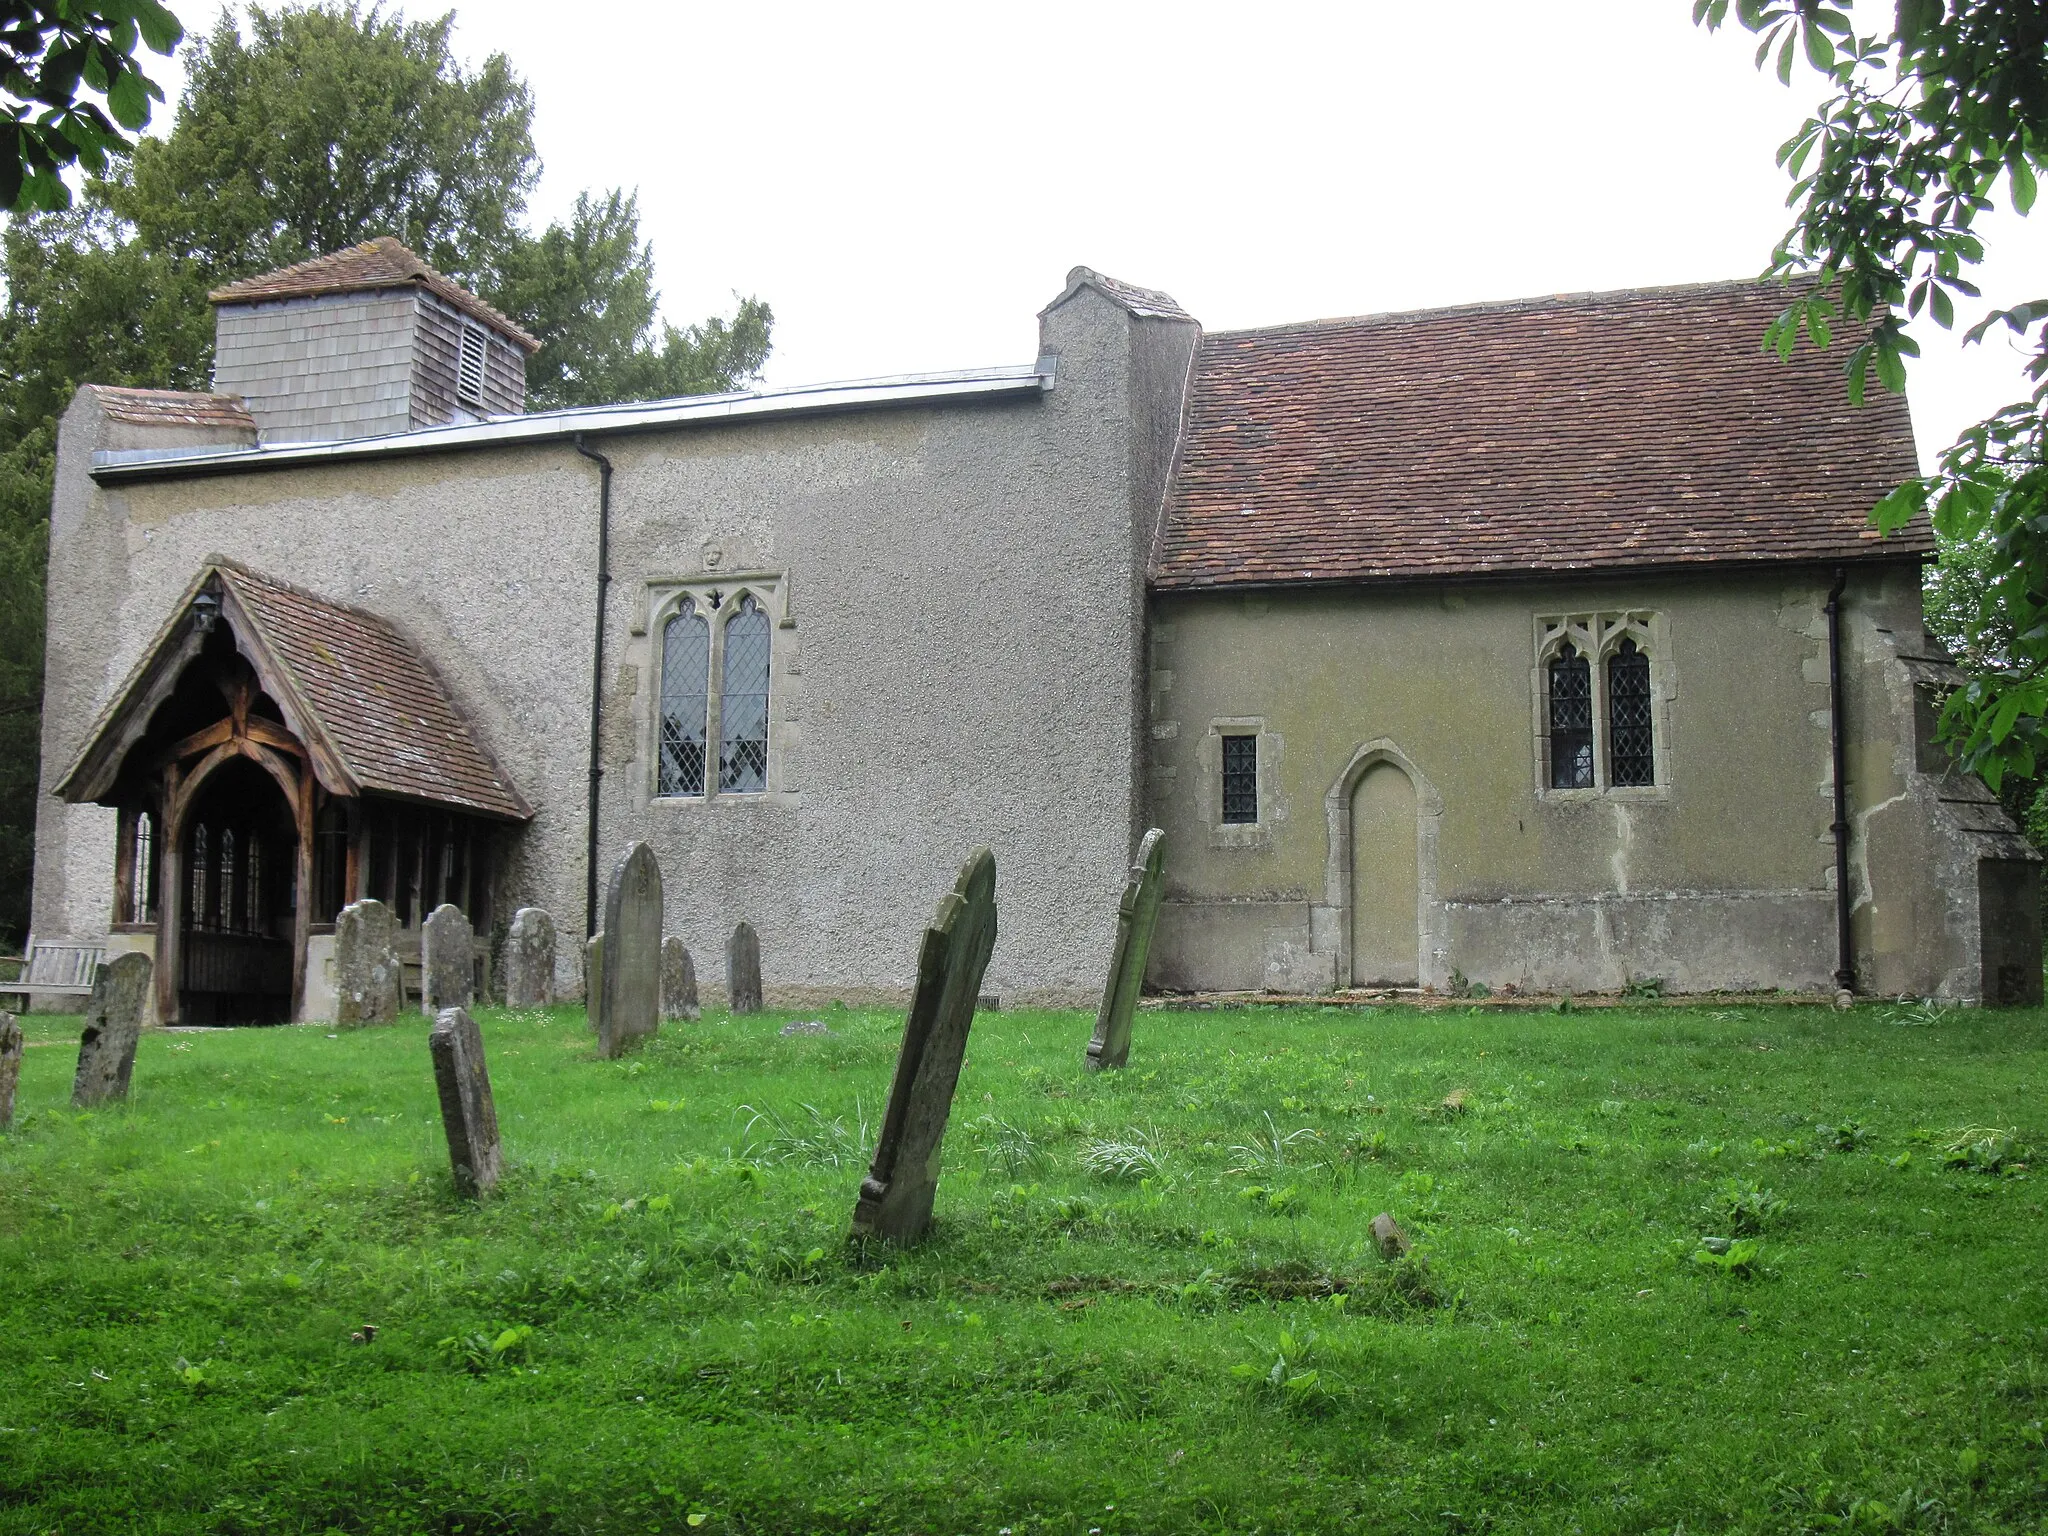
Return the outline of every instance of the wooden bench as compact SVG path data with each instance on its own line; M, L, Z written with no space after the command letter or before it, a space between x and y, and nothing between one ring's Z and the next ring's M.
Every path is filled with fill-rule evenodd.
M33 994L72 996L82 999L90 995L97 972L105 957L105 942L39 941L31 937L26 957L12 957L20 967L19 975L10 983L0 983L0 999L19 999L21 1010L26 1011Z

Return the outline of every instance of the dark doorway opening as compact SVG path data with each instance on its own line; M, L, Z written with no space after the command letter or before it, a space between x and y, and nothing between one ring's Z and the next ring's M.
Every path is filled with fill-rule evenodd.
M289 1021L293 1012L294 928L297 900L298 839L292 808L274 778L253 760L238 758L221 764L203 783L187 816L179 911L181 925L179 995L181 1020L193 1024L271 1024Z

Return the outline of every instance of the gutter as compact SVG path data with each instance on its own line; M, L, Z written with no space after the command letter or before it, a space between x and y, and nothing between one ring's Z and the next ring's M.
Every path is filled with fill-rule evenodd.
M1834 840L1838 965L1833 977L1839 994L1853 994L1857 985L1851 927L1852 897L1849 885L1849 850L1850 828L1847 803L1841 652L1841 600L1848 577L1847 567L1837 564L1826 604L1829 653L1830 722L1833 786L1833 836Z
M609 525L613 465L607 457L587 447L582 432L573 437L575 452L600 466L597 559L597 583L590 713L587 799L588 803L586 862L586 941L597 933L598 867L600 828L602 692L605 654L606 609L611 575L609 568Z
M257 446L97 450L89 474L100 485L249 472L333 463L398 458L469 449L572 442L587 433L608 435L717 425L761 418L783 419L881 409L980 403L1042 396L1056 385L1052 359L1035 364L888 378L535 413L343 441Z

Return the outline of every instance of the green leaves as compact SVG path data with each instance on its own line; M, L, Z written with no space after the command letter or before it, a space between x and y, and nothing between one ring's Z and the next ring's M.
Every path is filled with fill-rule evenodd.
M5 32L0 32L0 195L0 207L10 211L57 211L71 207L71 192L61 173L75 165L95 175L106 173L110 158L132 147L121 131L136 132L149 123L152 101L162 101L162 91L142 73L134 55L139 39L155 52L168 55L183 34L173 15L154 0L107 0L96 7L65 0L21 0L7 7ZM103 96L114 122L92 101L79 99L82 90Z

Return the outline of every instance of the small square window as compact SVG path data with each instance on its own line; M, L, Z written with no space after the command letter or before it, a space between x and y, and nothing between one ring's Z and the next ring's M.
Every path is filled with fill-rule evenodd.
M1255 824L1258 820L1257 739L1255 735L1226 735L1221 738L1222 760L1222 821L1226 824Z

